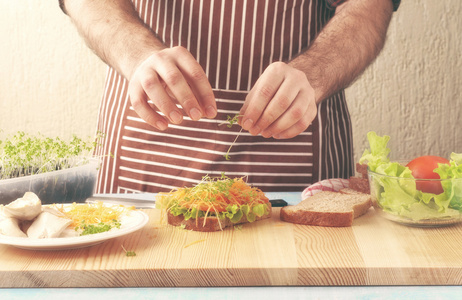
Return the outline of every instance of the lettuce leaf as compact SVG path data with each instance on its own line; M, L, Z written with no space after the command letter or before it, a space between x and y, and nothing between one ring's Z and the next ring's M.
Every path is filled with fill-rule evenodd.
M410 210L403 210L400 215L406 217L415 221L422 220L432 219L437 218L450 218L460 216L460 211L452 209L449 208L443 212L435 214L436 210L433 208L431 206L416 202L408 208Z
M232 223L236 223L240 221L243 216L243 212L239 207L238 205L234 204L235 205L230 205L227 207L227 211L225 214L226 217L229 218Z
M367 133L368 142L369 140L370 149L366 149L363 154L359 161L360 163L364 163L366 160L370 170L375 172L378 166L389 162L388 154L390 153L390 149L386 147L391 137L386 135L382 137L378 136L375 132L372 131Z
M252 212L256 214L259 217L261 217L267 213L268 209L267 208L269 207L265 204L259 204L255 206L254 206L252 210Z
M226 211L222 213L217 214L209 212L209 215L217 216L221 219L228 218L231 222L236 223L240 221L244 215L249 222L254 222L257 216L260 217L269 213L268 205L264 204L257 204L251 208L247 205L239 206L235 204L228 206ZM194 219L198 218L205 217L206 213L196 208L187 209L178 205L170 205L168 208L169 210L174 216L183 215L185 220ZM161 205L164 207L165 203Z
M269 210L267 205L265 204L257 204L251 208L247 205L243 205L239 207L236 205L231 206L233 207L228 206L228 213L225 215L234 223L239 222L243 215L245 215L245 216L249 222L253 222L255 221L257 216L260 217L264 215L268 214Z
M450 208L451 207L458 210L462 210L462 153L452 153L450 157L450 165L443 164L439 164L439 167L434 170L434 172L438 173L441 179L452 179L450 180L446 180L442 182L444 192L444 196L448 199Z

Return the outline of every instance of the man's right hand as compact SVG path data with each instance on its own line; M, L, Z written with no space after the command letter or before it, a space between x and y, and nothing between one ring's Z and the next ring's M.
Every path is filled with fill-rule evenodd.
M144 121L160 130L165 130L169 123L180 124L185 114L193 120L197 120L203 117L214 118L217 113L215 98L210 84L201 66L186 48L180 47L167 48L152 31L148 29L138 15L131 0L83 0L77 1L65 0L66 11L73 21L91 49L105 62L130 81L128 91L133 108ZM147 102L152 101L153 105Z
M128 91L133 108L144 121L160 130L165 130L169 123L177 124L182 123L184 112L193 120L198 120L203 117L214 118L217 114L215 98L210 84L201 66L184 47L172 47L153 53L137 66L130 79ZM148 103L148 99L152 101L154 108ZM176 106L181 104L181 108Z

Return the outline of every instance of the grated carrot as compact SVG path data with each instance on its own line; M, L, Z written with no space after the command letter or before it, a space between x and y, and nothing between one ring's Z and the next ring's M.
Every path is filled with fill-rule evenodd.
M198 210L209 213L215 213L226 212L229 205L247 205L252 206L258 204L268 203L269 199L265 195L260 189L250 186L241 178L230 178L222 176L221 179L213 179L206 176L200 184L190 188L183 188L167 193L158 193L156 203L159 199L159 203L176 203L181 207L188 209L196 208Z

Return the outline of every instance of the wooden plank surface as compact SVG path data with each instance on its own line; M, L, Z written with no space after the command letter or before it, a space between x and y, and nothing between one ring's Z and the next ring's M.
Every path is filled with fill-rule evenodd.
M279 221L279 209L275 208L271 219L244 225L236 229L227 229L222 232L205 233L189 231L161 223L160 210L144 210L151 217L146 227L132 234L110 240L98 245L80 249L56 251L35 251L18 249L10 246L0 245L0 287L107 287L188 286L220 286L355 285L462 285L462 225L439 228L416 228L404 226L379 218L372 209L365 215L355 221L351 228L334 228L296 225ZM128 250L135 251L137 255L128 258L122 248L122 244Z

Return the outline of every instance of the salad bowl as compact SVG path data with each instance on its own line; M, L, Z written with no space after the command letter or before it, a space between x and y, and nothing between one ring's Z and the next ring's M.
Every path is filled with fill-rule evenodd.
M381 174L368 170L368 175L372 202L375 210L379 215L389 220L405 225L421 227L435 227L451 225L462 222L462 178L440 179L420 179L400 177ZM423 186L443 186L443 192L438 194L423 192L416 187Z
M462 153L451 153L450 158L446 159L441 157L428 155L422 156L407 161L391 161L388 156L391 150L387 146L390 136L379 136L374 132L369 132L367 136L369 141L370 149L366 149L359 161L360 164L367 163L368 175L371 196L373 205L378 214L390 220L406 225L426 227L432 227L449 225L461 222L462 206Z

